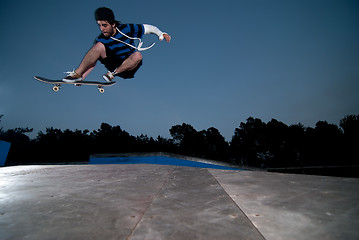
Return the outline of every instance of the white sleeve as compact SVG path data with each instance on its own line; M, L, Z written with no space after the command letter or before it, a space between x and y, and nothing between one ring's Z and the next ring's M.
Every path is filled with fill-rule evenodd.
M158 39L162 41L164 39L163 34L165 33L160 30L155 26L147 24L143 24L145 32L143 33L146 34L155 34L160 38Z

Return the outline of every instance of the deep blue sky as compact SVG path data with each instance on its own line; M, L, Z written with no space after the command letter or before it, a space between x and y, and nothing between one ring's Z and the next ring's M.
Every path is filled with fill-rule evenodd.
M211 127L217 128L227 140L231 139L235 129L250 116L259 118L266 122L274 118L289 125L299 123L312 128L319 119L338 125L340 119L349 114L359 114L359 0L251 0L195 1L191 0L171 1L166 0L108 1L89 0L85 1L51 0L15 0L0 2L0 24L2 31L0 42L0 114L4 115L0 124L5 129L20 127L34 128L33 136L49 127L64 129L97 130L102 122L119 126L133 135L145 134L155 137L159 135L170 138L169 129L176 124L188 123L199 131ZM51 90L52 86L35 81L31 76L38 75L51 78L62 78L65 72L77 67L84 55L91 46L99 31L93 16L94 10L102 5L113 9L117 19L125 23L145 23L152 24L171 34L173 40L170 44L158 41L153 49L143 52L144 64L133 80L123 80L118 77L116 86L106 88L105 94L100 94L95 87L75 87L65 84L57 94ZM100 80L106 69L99 63L86 80ZM146 36L145 45L152 43L156 38Z

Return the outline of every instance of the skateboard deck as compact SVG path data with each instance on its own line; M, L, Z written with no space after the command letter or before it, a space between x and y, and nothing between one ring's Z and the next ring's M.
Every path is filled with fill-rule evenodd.
M115 81L109 82L91 81L85 81L69 82L65 82L61 80L53 80L42 77L36 76L34 76L35 79L42 82L55 85L53 87L53 91L55 92L59 91L61 84L70 84L78 86L85 85L93 85L97 86L100 93L103 93L104 91L103 87L106 86L112 86L117 83Z

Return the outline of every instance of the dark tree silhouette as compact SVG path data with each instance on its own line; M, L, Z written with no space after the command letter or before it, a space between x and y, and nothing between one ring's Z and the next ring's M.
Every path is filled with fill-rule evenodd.
M343 132L343 146L342 157L346 162L348 164L359 164L358 152L359 146L359 115L346 115L340 122L340 127L342 128Z
M46 128L46 132L39 132L36 138L32 140L26 135L34 130L29 128L18 128L6 130L0 127L0 140L11 142L11 146L6 163L8 165L43 163L87 162L90 154L103 153L146 152L159 151L230 162L244 166L276 169L298 167L302 169L317 166L324 168L336 167L331 174L345 174L337 173L338 166L351 174L350 176L357 176L357 169L359 162L357 151L359 144L359 115L347 115L340 122L340 127L325 121L318 121L314 128L304 127L301 123L289 126L275 119L266 123L257 118L249 117L245 123L241 123L235 130L230 143L226 142L224 138L216 128L211 127L206 130L197 131L194 127L186 123L173 126L169 129L172 139L167 139L159 136L155 139L146 135L132 136L118 126L112 126L106 123L102 123L99 129L91 132L87 130L63 130L55 128ZM4 116L0 114L0 122Z

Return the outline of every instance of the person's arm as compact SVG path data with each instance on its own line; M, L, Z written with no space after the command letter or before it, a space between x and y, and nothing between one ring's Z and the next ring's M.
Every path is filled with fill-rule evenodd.
M143 24L145 30L144 34L156 34L159 38L160 42L161 41L164 39L168 42L170 42L171 38L172 37L168 34L164 32L163 32L160 30L155 26L147 24Z

